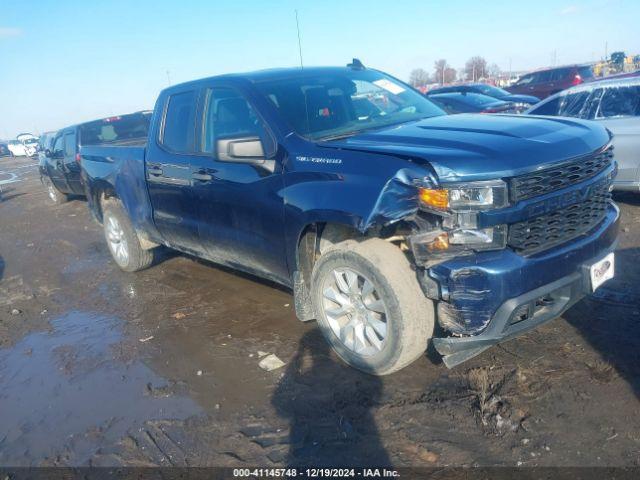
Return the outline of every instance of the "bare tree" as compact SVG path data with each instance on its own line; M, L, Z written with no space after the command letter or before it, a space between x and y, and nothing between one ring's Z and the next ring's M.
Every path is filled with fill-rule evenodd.
M491 63L487 68L487 73L490 78L499 78L502 72L500 68L496 63Z
M444 84L453 82L456 78L456 71L448 65L447 59L439 59L434 64L434 80L439 83Z
M465 65L466 80L475 81L479 79L487 76L487 64L486 60L482 57L478 56L474 56L467 61Z
M409 83L414 87L419 87L424 86L430 83L430 78L429 73L425 70L421 68L417 68L410 71Z

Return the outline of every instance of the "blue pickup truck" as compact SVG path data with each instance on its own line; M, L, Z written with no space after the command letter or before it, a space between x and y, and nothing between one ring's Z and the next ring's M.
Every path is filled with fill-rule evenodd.
M154 109L146 146L97 146L81 148L82 173L90 210L103 227L114 261L126 272L150 267L155 247L165 246L283 284L293 290L296 312L301 321L316 319L329 344L346 363L378 376L395 372L421 356L431 342L450 368L501 342L554 318L613 276L619 212L609 195L616 169L609 131L595 124L574 119L493 115L448 115L405 83L355 62L346 67L283 69L223 75L173 86L161 92Z

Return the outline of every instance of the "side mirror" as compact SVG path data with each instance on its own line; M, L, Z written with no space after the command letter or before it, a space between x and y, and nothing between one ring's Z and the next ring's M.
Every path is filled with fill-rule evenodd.
M249 164L265 169L270 173L275 172L275 161L266 159L261 140L257 137L238 137L234 138L217 140L216 145L217 158L220 161Z
M247 163L252 160L264 160L265 154L260 139L256 137L245 137L241 138L222 139L217 141L217 149L218 159L222 161L240 161L247 160Z
M53 154L51 150L49 149L45 149L44 153L46 158L52 158Z

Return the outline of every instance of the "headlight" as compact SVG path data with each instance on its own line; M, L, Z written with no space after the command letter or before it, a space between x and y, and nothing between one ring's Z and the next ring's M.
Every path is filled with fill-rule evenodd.
M420 188L419 196L422 208L442 216L441 229L423 234L416 235L411 241L415 257L426 260L434 254L459 254L470 251L493 250L498 250L506 247L507 225L497 225L485 228L479 228L479 212L504 207L508 204L507 186L502 180L471 182L463 184L450 184L445 187L434 189Z
M439 211L447 211L454 212L476 210L483 210L500 208L505 206L507 202L507 188L505 182L498 180L496 181L475 182L457 185L451 185L444 188L434 189L421 188L419 194L422 206L428 209L433 209Z
M497 249L504 248L506 240L506 225L498 225L493 227L481 229L459 229L448 232L448 240L450 245L460 245L475 249Z

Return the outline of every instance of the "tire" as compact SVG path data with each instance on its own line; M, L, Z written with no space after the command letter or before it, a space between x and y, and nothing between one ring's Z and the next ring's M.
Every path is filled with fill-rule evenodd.
M43 182L47 190L48 196L51 201L56 205L60 205L68 202L69 200L67 195L59 191L57 187L56 187L48 176L43 176Z
M123 271L130 272L140 271L148 267L152 264L154 256L152 250L146 250L142 248L138 237L133 226L120 201L113 199L108 199L102 203L103 215L103 224L106 241L110 252L115 262Z
M362 241L348 240L330 247L318 260L314 266L312 277L311 294L318 323L323 334L338 356L348 364L369 374L386 375L402 369L424 354L434 330L434 304L424 296L408 260L398 247L381 239L373 238ZM344 310L351 310L350 314L342 315ZM349 298L349 305L345 306L345 297ZM343 296L336 298L335 291Z

